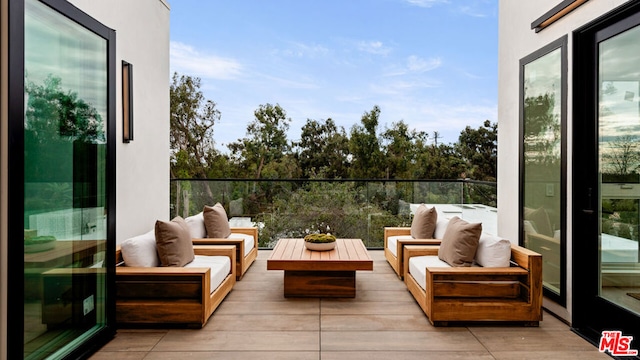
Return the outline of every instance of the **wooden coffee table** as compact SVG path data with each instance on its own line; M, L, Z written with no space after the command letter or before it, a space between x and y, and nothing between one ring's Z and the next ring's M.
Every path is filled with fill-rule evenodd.
M267 270L284 270L284 297L348 297L352 298L356 296L356 286L355 279L357 270L373 271L373 261L369 255L361 239L337 239L336 249L328 251L311 251L304 248L304 239L280 239L277 243L267 261Z

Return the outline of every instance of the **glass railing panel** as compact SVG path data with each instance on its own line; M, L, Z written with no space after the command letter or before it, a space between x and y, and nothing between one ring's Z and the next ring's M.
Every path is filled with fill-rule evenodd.
M368 248L382 248L384 226L410 226L415 209L421 204L435 205L441 216L449 217L456 216L472 221L483 221L483 228L495 231L497 222L496 195L496 183L464 181L344 180L284 180L218 179L210 180L188 179L176 179L171 181L171 215L186 217L202 211L204 205L213 205L218 202L224 206L230 219L231 226L257 226L259 230L259 248L272 248L278 239L286 237L301 237L311 232L329 232L343 238L361 238Z

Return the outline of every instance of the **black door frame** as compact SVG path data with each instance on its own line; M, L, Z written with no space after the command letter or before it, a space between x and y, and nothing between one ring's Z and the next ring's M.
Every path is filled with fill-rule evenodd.
M560 294L555 293L546 287L543 287L544 296L549 298L565 307L567 298L566 263L567 254L566 247L566 225L567 213L566 209L567 177L567 109L568 67L567 52L568 36L564 36L548 44L525 57L520 60L519 87L520 91L519 100L519 117L520 121L519 128L519 207L519 245L524 247L524 207L525 201L524 197L525 187L525 163L524 159L525 153L524 145L525 133L525 99L524 95L525 83L525 66L530 63L560 49L561 53L561 95L560 104L561 112L559 121L561 126L560 133L561 140L560 147L560 191L561 195L560 200L560 244L559 248L560 254Z
M107 186L106 190L107 208L107 248L105 259L106 273L106 326L69 353L67 358L86 358L115 336L115 204L116 126L115 121L116 81L116 35L114 30L105 26L65 0L37 0L92 32L107 40L107 81L108 85L107 100L107 137L106 174ZM8 53L8 153L8 186L11 191L7 194L9 210L8 215L8 239L19 239L23 238L24 221L23 217L24 211L24 75L24 30L25 0L10 0L8 4L8 26L9 30ZM8 311L7 327L12 330L7 333L7 359L19 359L23 357L24 330L24 263L23 259L24 247L20 241L8 241L8 287L12 291L7 300Z
M573 203L572 220L573 225L572 258L572 329L597 347L603 330L620 330L626 336L635 336L631 347L638 350L640 335L640 318L627 310L598 296L599 290L599 249L598 242L599 220L598 137L598 42L603 40L603 33L610 33L609 37L640 24L640 1L630 1L573 32L573 132L572 199Z

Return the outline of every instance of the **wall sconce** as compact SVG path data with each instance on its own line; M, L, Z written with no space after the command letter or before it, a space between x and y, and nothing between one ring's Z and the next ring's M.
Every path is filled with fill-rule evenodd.
M133 140L133 102L132 79L132 64L122 60L122 106L123 114L122 112L123 126L123 142L128 143Z
M535 30L536 33L539 32L545 28L558 20L589 0L565 0L539 18L534 21L531 25L531 29Z

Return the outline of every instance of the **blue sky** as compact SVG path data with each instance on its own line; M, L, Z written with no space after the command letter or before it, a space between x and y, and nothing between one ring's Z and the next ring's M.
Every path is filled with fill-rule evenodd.
M497 123L497 75L498 9L497 0L239 0L229 1L171 0L171 71L201 78L204 96L215 102L222 115L221 121L214 126L216 148L226 152L226 144L245 137L247 125L254 119L253 113L262 103L280 104L291 119L289 139L298 141L302 127L308 119L321 120L331 118L348 132L375 104L381 108L380 131L403 119L412 128L432 135L436 130L440 136L439 143L454 143L467 124L477 129L486 119Z

